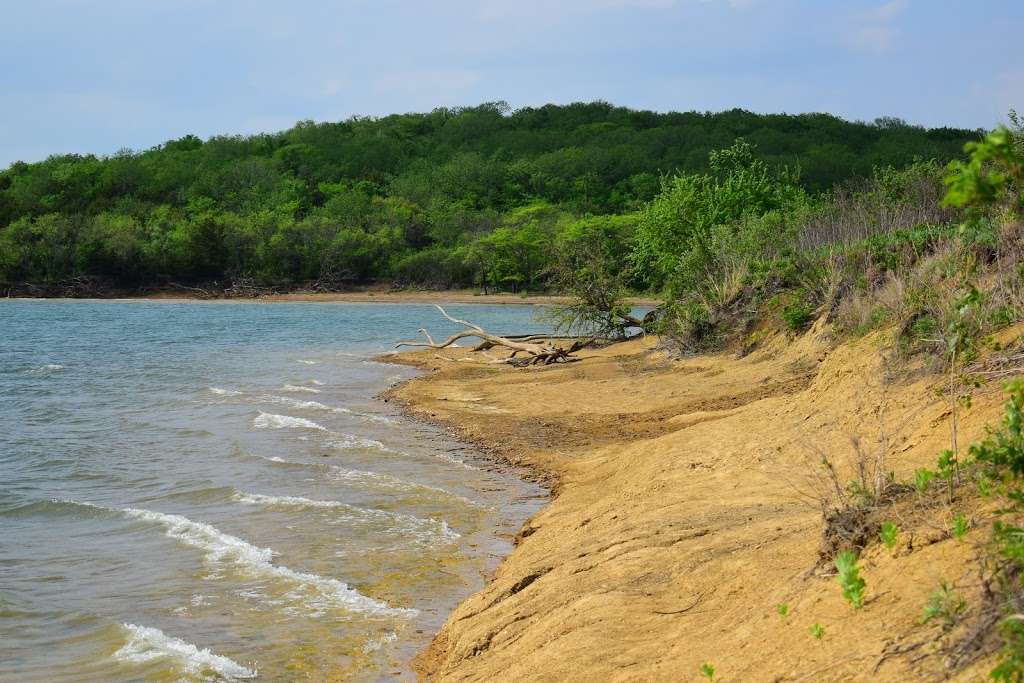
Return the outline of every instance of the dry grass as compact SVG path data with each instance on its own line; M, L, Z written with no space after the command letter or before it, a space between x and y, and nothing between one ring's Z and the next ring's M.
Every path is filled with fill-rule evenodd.
M877 234L886 234L923 225L941 225L956 221L959 211L940 206L945 191L936 169L924 168L917 174L907 173L904 186L900 188L899 197L886 196L886 192L878 187L877 181L865 180L849 183L835 190L832 199L823 210L809 220L800 232L797 244L800 251L813 251L829 245L851 244Z

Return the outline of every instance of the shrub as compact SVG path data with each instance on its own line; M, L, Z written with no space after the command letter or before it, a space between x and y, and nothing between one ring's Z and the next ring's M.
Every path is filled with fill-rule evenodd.
M813 311L810 305L802 298L796 298L782 307L781 316L788 330L792 332L800 332L807 328L813 320Z
M765 163L755 158L751 144L739 139L730 147L710 154L711 173L678 175L665 180L661 192L642 213L631 259L639 274L649 286L658 289L666 287L676 296L694 291L715 265L714 260L716 239L713 234L717 227L734 224L745 216L760 216L802 200L803 192L796 186L795 177L786 171L774 174Z
M1000 497L1000 506L993 524L993 533L990 583L996 587L991 591L999 596L998 609L1003 617L999 629L1003 642L999 664L990 673L995 680L1014 681L1024 680L1024 624L1021 620L1024 591L1021 581L1024 570L1024 528L1015 523L1024 513L1024 381L1018 379L1007 386L1009 398L1002 424L998 429L991 429L985 439L970 446L969 454L981 468L980 477L983 492Z

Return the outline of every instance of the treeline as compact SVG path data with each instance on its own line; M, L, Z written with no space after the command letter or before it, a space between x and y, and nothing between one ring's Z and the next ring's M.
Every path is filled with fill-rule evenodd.
M964 142L979 138L981 132L948 128L926 129L888 118L869 123L849 122L827 114L759 115L737 110L720 113L653 113L596 102L511 110L504 103L330 123L303 122L279 134L199 139L190 135L142 152L125 151L109 157L66 155L31 164L17 162L0 174L0 281L44 283L87 275L127 288L173 282L192 283L248 281L286 286L315 282L326 288L375 279L428 287L479 285L515 290L549 287L558 253L596 235L624 261L633 249L634 231L652 201L663 192L680 192L679 178L720 178L725 171L712 153L742 138L768 174L784 174L793 191L812 198L854 179L870 177L876 168L902 168L920 158L945 162L960 156ZM636 281L638 286L658 286L668 282L664 274Z

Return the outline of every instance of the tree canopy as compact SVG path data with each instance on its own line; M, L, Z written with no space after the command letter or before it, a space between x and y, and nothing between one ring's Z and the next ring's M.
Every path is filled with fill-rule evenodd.
M563 230L589 216L640 214L641 233L652 239L676 239L678 229L693 237L706 228L674 226L659 237L653 227L656 213L723 193L704 190L729 186L738 193L722 210L753 200L768 209L785 199L761 193L778 185L767 180L787 172L786 192L820 193L852 178L869 177L875 167L903 167L922 157L943 163L959 157L965 142L981 138L979 131L946 128L926 129L895 119L853 123L828 114L761 115L739 110L716 113L639 111L597 102L512 109L501 103L323 123L304 121L281 133L201 139L191 134L144 151L123 151L108 157L66 154L35 163L16 162L0 173L0 281L50 282L86 274L129 288L169 281L206 282L251 278L265 283L348 282L385 278L409 285L444 286L478 284L513 289L541 287ZM649 204L664 187L674 199ZM663 267L649 284L662 284L668 276Z

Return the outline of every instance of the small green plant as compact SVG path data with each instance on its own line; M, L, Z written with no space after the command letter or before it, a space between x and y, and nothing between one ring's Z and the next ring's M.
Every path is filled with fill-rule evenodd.
M947 502L952 504L956 477L959 467L958 460L954 451L950 449L946 449L941 452L937 462L937 468L936 476L947 483Z
M935 473L938 478L947 481L951 481L955 475L957 464L956 455L951 449L946 449L941 452L937 462L937 472Z
M881 524L880 537L887 549L891 551L895 548L898 538L899 530L896 524L889 522L885 522Z
M810 627L810 631L814 638L821 640L825 632L824 627L819 623L815 623Z
M709 662L705 662L700 666L699 670L702 676L710 681L714 680L716 670L714 666Z
M935 476L935 472L932 471L925 468L920 468L915 471L915 488L920 493L926 492Z
M954 518L951 530L953 536L959 540L962 540L971 526L970 520L965 515L961 514Z
M796 300L785 305L781 312L782 318L789 330L793 332L802 332L813 320L813 311L809 305L803 300Z
M788 603L779 603L776 608L778 613L781 617L786 617L789 612L789 607Z
M953 629L966 606L964 601L952 588L949 584L943 582L931 594L925 606L921 623L926 624L933 621L938 621L946 631Z
M842 589L842 595L851 605L855 609L860 609L864 603L864 591L866 584L860 573L856 555L851 551L842 551L835 558L835 565L838 572L837 580Z
M1008 619L1001 624L1000 631L1004 644L1001 654L1002 658L998 665L990 672L990 676L993 680L1008 683L1019 683L1024 677L1024 624L1019 620L1012 620Z

